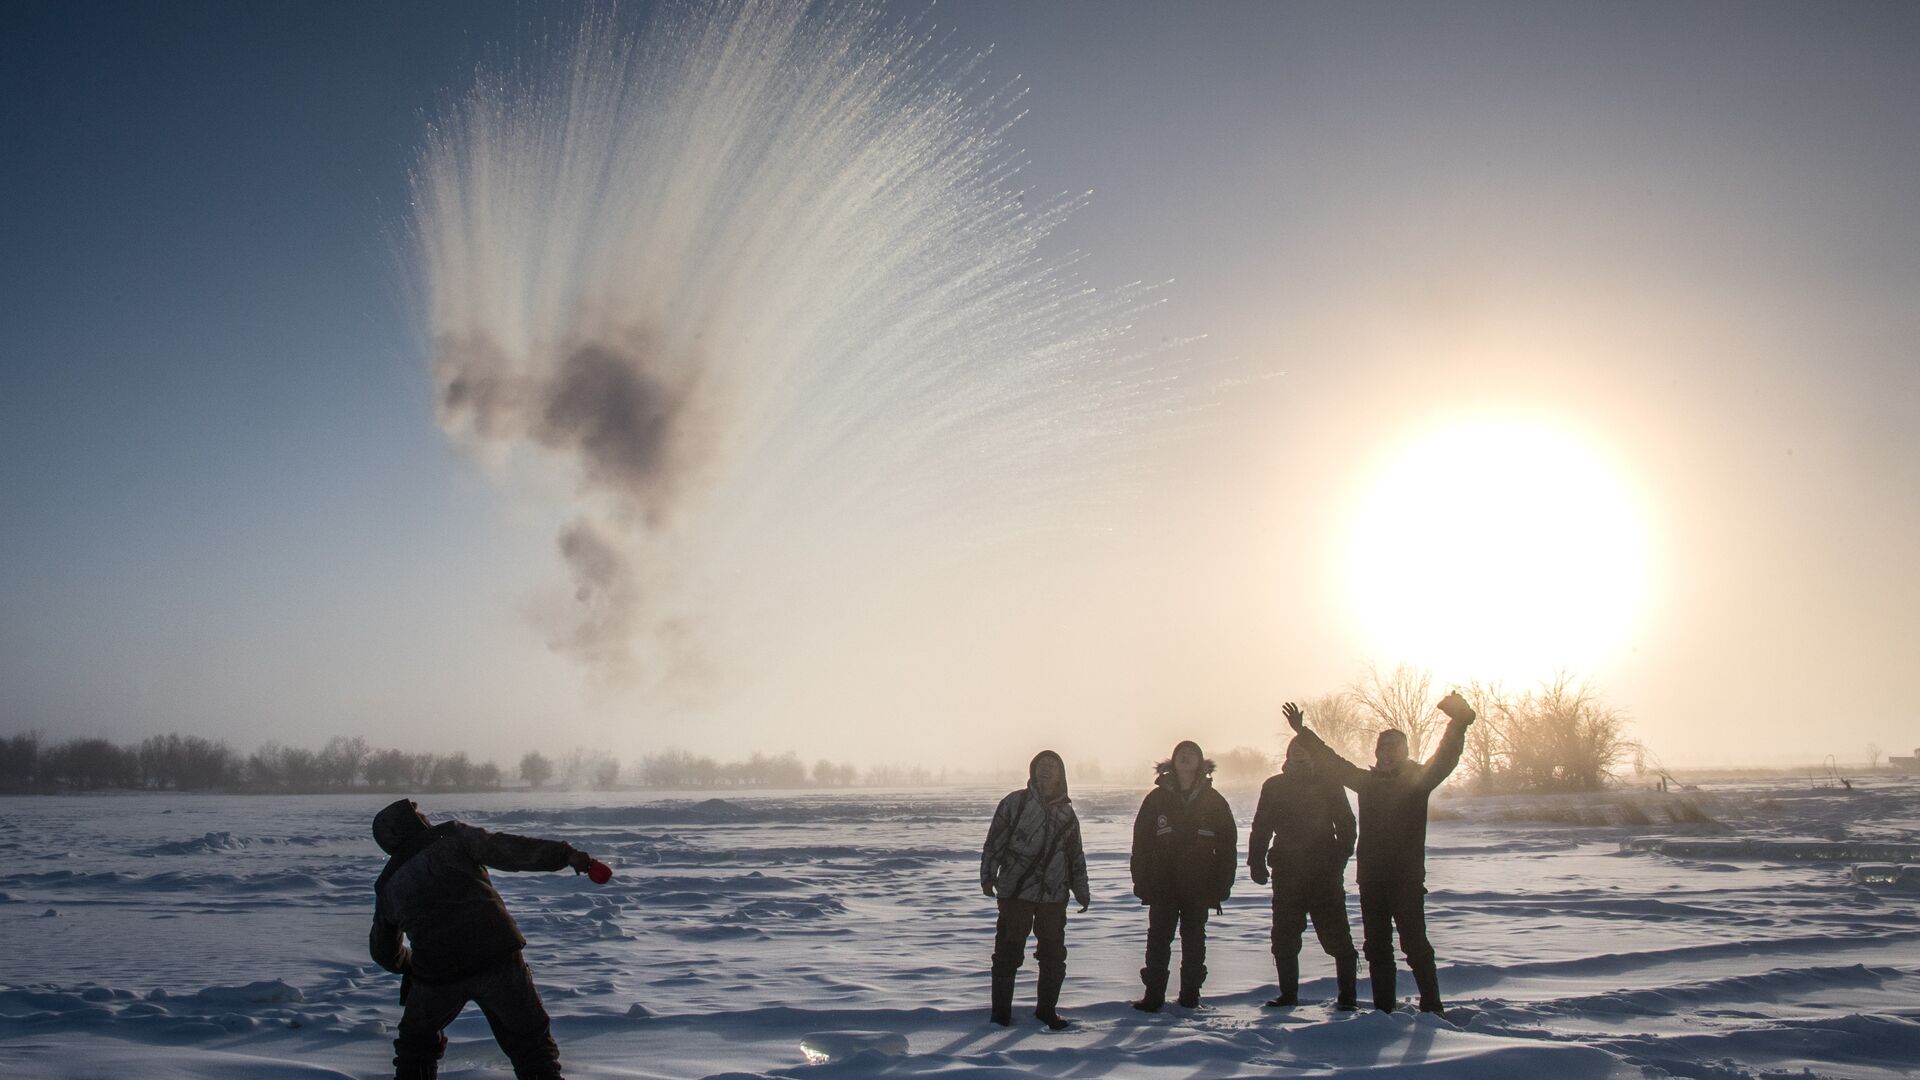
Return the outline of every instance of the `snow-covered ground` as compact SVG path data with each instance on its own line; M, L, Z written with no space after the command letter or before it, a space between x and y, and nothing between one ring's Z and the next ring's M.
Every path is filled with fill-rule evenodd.
M422 800L435 819L451 814L488 828L567 839L614 864L619 876L603 887L571 874L495 876L524 929L570 1077L883 1076L1231 1077L1275 1074L1332 1075L1386 1067L1423 1076L1581 1080L1591 1077L1895 1076L1920 1074L1920 888L1900 864L1920 864L1920 781L1873 780L1849 793L1789 781L1714 785L1704 792L1585 800L1443 799L1431 831L1429 910L1449 1017L1260 1008L1271 984L1265 895L1244 878L1210 932L1210 978L1201 1010L1132 1011L1146 916L1128 892L1125 848L1140 791L1077 790L1090 859L1095 907L1068 921L1069 977L1062 1007L1081 1024L1057 1035L1030 1021L1031 960L1011 1031L984 1022L993 903L977 891L977 853L997 791L665 798L650 794L507 794ZM215 1078L380 1077L388 1072L397 983L364 954L373 880L382 862L367 825L385 798L158 796L0 798L0 1076ZM454 1024L443 1077L509 1076L476 1009ZM1331 967L1308 935L1302 996L1319 1003L1332 995ZM1251 795L1232 799L1244 831Z

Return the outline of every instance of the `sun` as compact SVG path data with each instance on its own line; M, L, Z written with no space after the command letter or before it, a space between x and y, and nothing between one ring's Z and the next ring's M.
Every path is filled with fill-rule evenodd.
M1542 422L1487 418L1451 425L1418 438L1381 470L1359 504L1351 539L1350 589L1356 616L1383 660L1420 664L1450 677L1532 681L1559 669L1593 670L1627 642L1643 607L1648 575L1647 529L1637 501L1605 458L1565 430Z

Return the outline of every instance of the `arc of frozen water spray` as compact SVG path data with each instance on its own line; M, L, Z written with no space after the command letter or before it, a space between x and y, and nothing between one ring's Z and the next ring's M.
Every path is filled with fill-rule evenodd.
M736 0L711 6L664 6L637 33L610 9L590 15L564 50L524 66L487 72L430 132L415 178L415 227L442 425L467 444L510 459L532 459L566 480L569 517L558 542L574 582L573 601L553 643L599 664L618 666L650 620L667 618L669 590L759 567L768 537L905 530L955 543L1005 523L1008 506L1068 505L1100 487L1087 481L1167 409L1173 390L1121 344L1146 291L1099 292L1042 258L1039 247L1078 200L1028 206L1006 131L1017 117L1018 92L986 85L979 57L949 52L928 30L891 24L873 10Z

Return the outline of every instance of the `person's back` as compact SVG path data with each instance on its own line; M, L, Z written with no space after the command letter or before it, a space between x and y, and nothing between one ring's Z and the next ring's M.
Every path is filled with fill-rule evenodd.
M1336 1008L1349 1011L1356 1005L1357 959L1346 909L1345 868L1355 849L1355 818L1342 787L1319 773L1304 743L1290 746L1283 771L1264 783L1250 829L1248 856L1250 874L1257 885L1272 882L1272 924L1270 939L1280 993L1266 1004L1271 1007L1290 1007L1298 1003L1299 961L1302 934L1310 917L1321 946L1335 960L1338 989Z
M1353 856L1355 841L1354 816L1339 785L1318 777L1285 772L1272 776L1263 784L1250 830L1250 848L1259 850L1264 862L1276 879L1319 876L1330 869L1337 871Z
M526 942L492 883L487 868L511 871L585 870L592 860L566 843L490 832L455 820L432 826L409 799L386 806L374 820L373 837L390 858L375 885L375 914L369 936L369 955L384 968L403 975L401 998L405 1010L395 1042L398 1080L432 1080L445 1047L444 1029L470 1001L479 1001L499 1042L522 1080L559 1080L558 1049L551 1037L549 1021L521 954Z

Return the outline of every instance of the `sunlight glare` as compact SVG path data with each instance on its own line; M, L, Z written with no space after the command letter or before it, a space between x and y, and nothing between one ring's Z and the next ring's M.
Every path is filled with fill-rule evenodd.
M1647 540L1640 510L1613 468L1596 452L1556 427L1535 422L1487 420L1447 427L1413 441L1379 474L1356 514L1351 544L1350 590L1361 626L1388 660L1417 663L1454 677L1532 681L1559 669L1588 670L1615 654L1633 630L1647 585Z

